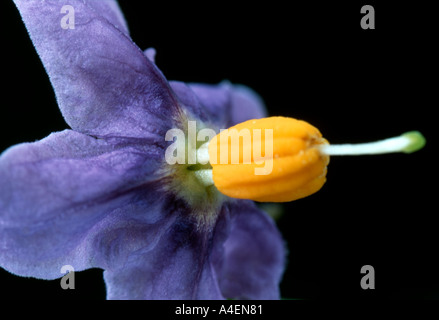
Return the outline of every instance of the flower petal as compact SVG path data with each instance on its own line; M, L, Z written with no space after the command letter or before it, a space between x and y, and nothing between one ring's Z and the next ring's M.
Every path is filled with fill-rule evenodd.
M222 248L216 250L212 259L221 291L224 297L236 299L280 299L279 287L285 264L285 247L281 236L273 221L263 212L258 209L251 201L238 201L230 207L231 224L230 232Z
M155 60L156 52L155 48L149 48L145 50L143 51L145 52L143 52L146 57L154 64L155 64Z
M18 8L35 47L45 67L55 91L58 103L65 120L75 131L100 136L155 137L162 140L165 133L172 125L170 119L179 112L178 103L161 72L155 66L131 40L123 23L120 12L115 11L116 4L112 2L70 0L58 1L14 0ZM67 14L74 14L74 29L64 29L62 24ZM73 12L60 12L64 4L73 7Z
M163 153L160 149L148 145L143 146L128 139L112 138L107 140L94 138L74 131L68 130L53 134L38 142L17 145L5 151L0 158L0 242L0 265L13 273L21 275L49 279L60 277L60 269L62 265L72 265L77 271L92 267L112 268L122 261L130 252L149 243L154 233L149 232L150 236L145 236L145 231L160 222L162 217L160 208L164 199L153 192L156 184L154 180L159 178L156 173Z
M207 122L211 120L212 116L210 113L210 110L206 109L206 107L201 104L199 99L190 86L183 82L177 81L170 81L169 83L173 91L177 96L184 109L189 112L189 116L194 118L192 120L196 119Z
M234 85L233 88L231 100L232 107L231 110L231 121L230 126L252 119L257 119L262 118L267 116L267 112L263 101L261 97L254 91L248 87L241 85Z
M115 0L106 0L92 1L88 0L87 5L95 10L110 23L127 35L129 35L129 29L126 21L117 1ZM70 0L69 2L70 6L72 2Z
M230 206L233 212L229 213L229 206L223 206L213 233L209 232L200 233L186 216L184 206L175 205L175 209L169 215L175 219L166 230L162 230L161 237L155 246L133 252L122 268L104 271L108 299L222 299L226 298L245 299L279 299L279 284L284 268L285 248L281 237L273 222L269 217L255 207L252 202L240 201Z
M196 227L182 212L181 206L175 206L175 210L170 216L177 217L175 222L162 232L162 236L154 248L141 250L132 254L123 268L104 272L104 278L106 283L108 299L222 299L213 270L208 259L210 253L209 234L201 234L196 231Z
M251 89L242 85L233 85L227 82L224 82L217 85L199 84L192 83L188 85L193 92L197 96L200 103L209 113L209 118L213 118L216 124L222 129L228 128L234 125L247 120L261 118L266 116L266 110L262 99Z

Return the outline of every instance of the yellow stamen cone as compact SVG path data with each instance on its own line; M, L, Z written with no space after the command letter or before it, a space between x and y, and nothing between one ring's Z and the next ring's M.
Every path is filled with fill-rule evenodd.
M328 143L322 136L318 129L304 121L283 117L272 117L246 121L224 131L213 138L209 144L209 157L212 168L213 181L218 190L224 194L234 198L248 199L267 202L287 202L308 196L318 191L326 181L327 166L329 162L329 157L321 152L319 147Z

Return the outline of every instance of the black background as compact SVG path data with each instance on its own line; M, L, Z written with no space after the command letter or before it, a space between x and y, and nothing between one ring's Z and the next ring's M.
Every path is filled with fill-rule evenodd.
M427 137L427 145L422 151L410 155L400 154L358 157L333 157L329 166L328 181L321 191L310 197L282 205L284 214L277 222L288 244L289 260L281 287L283 298L350 299L412 299L439 298L438 225L434 219L437 215L437 188L438 174L436 152L437 67L433 58L438 56L433 47L437 39L432 8L420 2L343 2L328 1L299 3L281 2L254 2L244 5L220 3L196 5L167 3L162 5L156 3L121 0L120 4L128 22L133 40L143 49L153 47L157 49L156 63L168 79L190 82L217 83L225 79L250 86L263 97L270 115L282 115L303 119L318 127L331 143L362 142L389 137L411 130L419 130ZM17 10L11 1L1 1L2 87L0 118L0 152L13 144L41 139L53 132L67 128L57 106L51 85L28 36ZM48 281L16 277L0 269L0 298L61 299L105 299L105 286L99 269L76 273L76 290L62 290L58 280ZM361 7L366 4L374 5L376 16L376 30L364 30L360 28ZM375 269L376 290L363 290L360 286L362 265L372 265Z

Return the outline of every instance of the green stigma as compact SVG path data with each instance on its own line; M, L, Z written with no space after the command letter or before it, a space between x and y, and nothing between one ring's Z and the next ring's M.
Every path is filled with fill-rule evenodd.
M424 136L418 131L412 131L402 134L401 136L406 138L410 141L408 141L408 145L402 150L405 153L412 153L417 151L421 149L425 146L426 142L426 140Z

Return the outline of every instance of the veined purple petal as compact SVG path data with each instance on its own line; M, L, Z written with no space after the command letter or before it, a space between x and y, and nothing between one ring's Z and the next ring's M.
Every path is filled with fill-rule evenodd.
M104 272L104 278L106 283L108 299L222 299L214 271L209 260L210 248L209 233L199 234L192 222L181 214L176 207L176 211L172 212L171 217L178 217L174 223L164 230L161 237L153 250L146 249L133 253L122 268Z
M240 201L233 204L223 206L220 216L212 233L199 234L189 220L178 210L171 213L170 217L178 217L163 233L154 249L143 249L133 253L122 268L104 272L108 299L222 299L226 298L243 299L279 299L279 285L284 268L285 258L285 249L282 238L272 220L250 202Z
M166 195L157 190L159 176L156 172L163 156L162 150L146 143L142 145L129 139L113 138L107 140L94 138L74 131L68 130L52 134L41 141L17 145L5 151L0 157L0 265L15 274L49 279L59 277L61 265L71 264L77 271L92 267L111 268L117 266L131 252L147 245L158 232L150 229L167 222L162 213L162 208Z
M170 81L169 83L172 89L177 96L179 100L187 111L189 111L189 116L195 117L197 119L204 121L209 121L211 117L210 110L200 103L200 101L198 97L188 84L178 81Z
M254 91L247 87L242 85L235 85L225 82L215 85L192 83L187 85L179 82L170 82L171 86L179 98L193 114L202 120L213 123L220 129L225 129L238 123L251 119L261 118L267 115L263 101Z
M86 0L87 5L95 10L110 23L127 35L129 35L129 29L126 21L117 1L115 0Z
M222 247L216 247L212 259L221 291L224 298L243 299L280 299L279 287L285 264L285 246L281 236L273 221L263 212L258 209L251 201L238 201L230 206L230 231ZM214 239L217 246L222 242ZM221 233L220 238L225 237Z
M161 72L154 65L132 41L128 36L120 12L116 10L116 3L105 1L99 4L94 1L66 0L15 0L34 45L45 67L55 91L58 103L65 120L74 130L97 136L154 137L162 140L166 131L172 127L172 119L179 111L178 103ZM67 14L60 11L65 4L74 9L74 29L63 29L62 20Z
M249 102L255 102L252 97L243 96L248 99L243 99L240 91L242 86L234 86L227 83L223 83L218 85L198 84L187 84L183 82L175 81L170 81L169 84L186 110L194 117L202 121L213 130L218 130L227 128L235 123L235 114L240 112L235 110L243 107L247 110L246 114L253 118L260 117L260 111L264 111L262 103L256 102L249 107ZM246 89L250 92L252 90ZM244 118L242 115L240 118Z
M234 85L231 96L231 126L252 119L257 119L262 118L267 116L267 112L263 101L261 97L254 91L248 87L243 85Z

